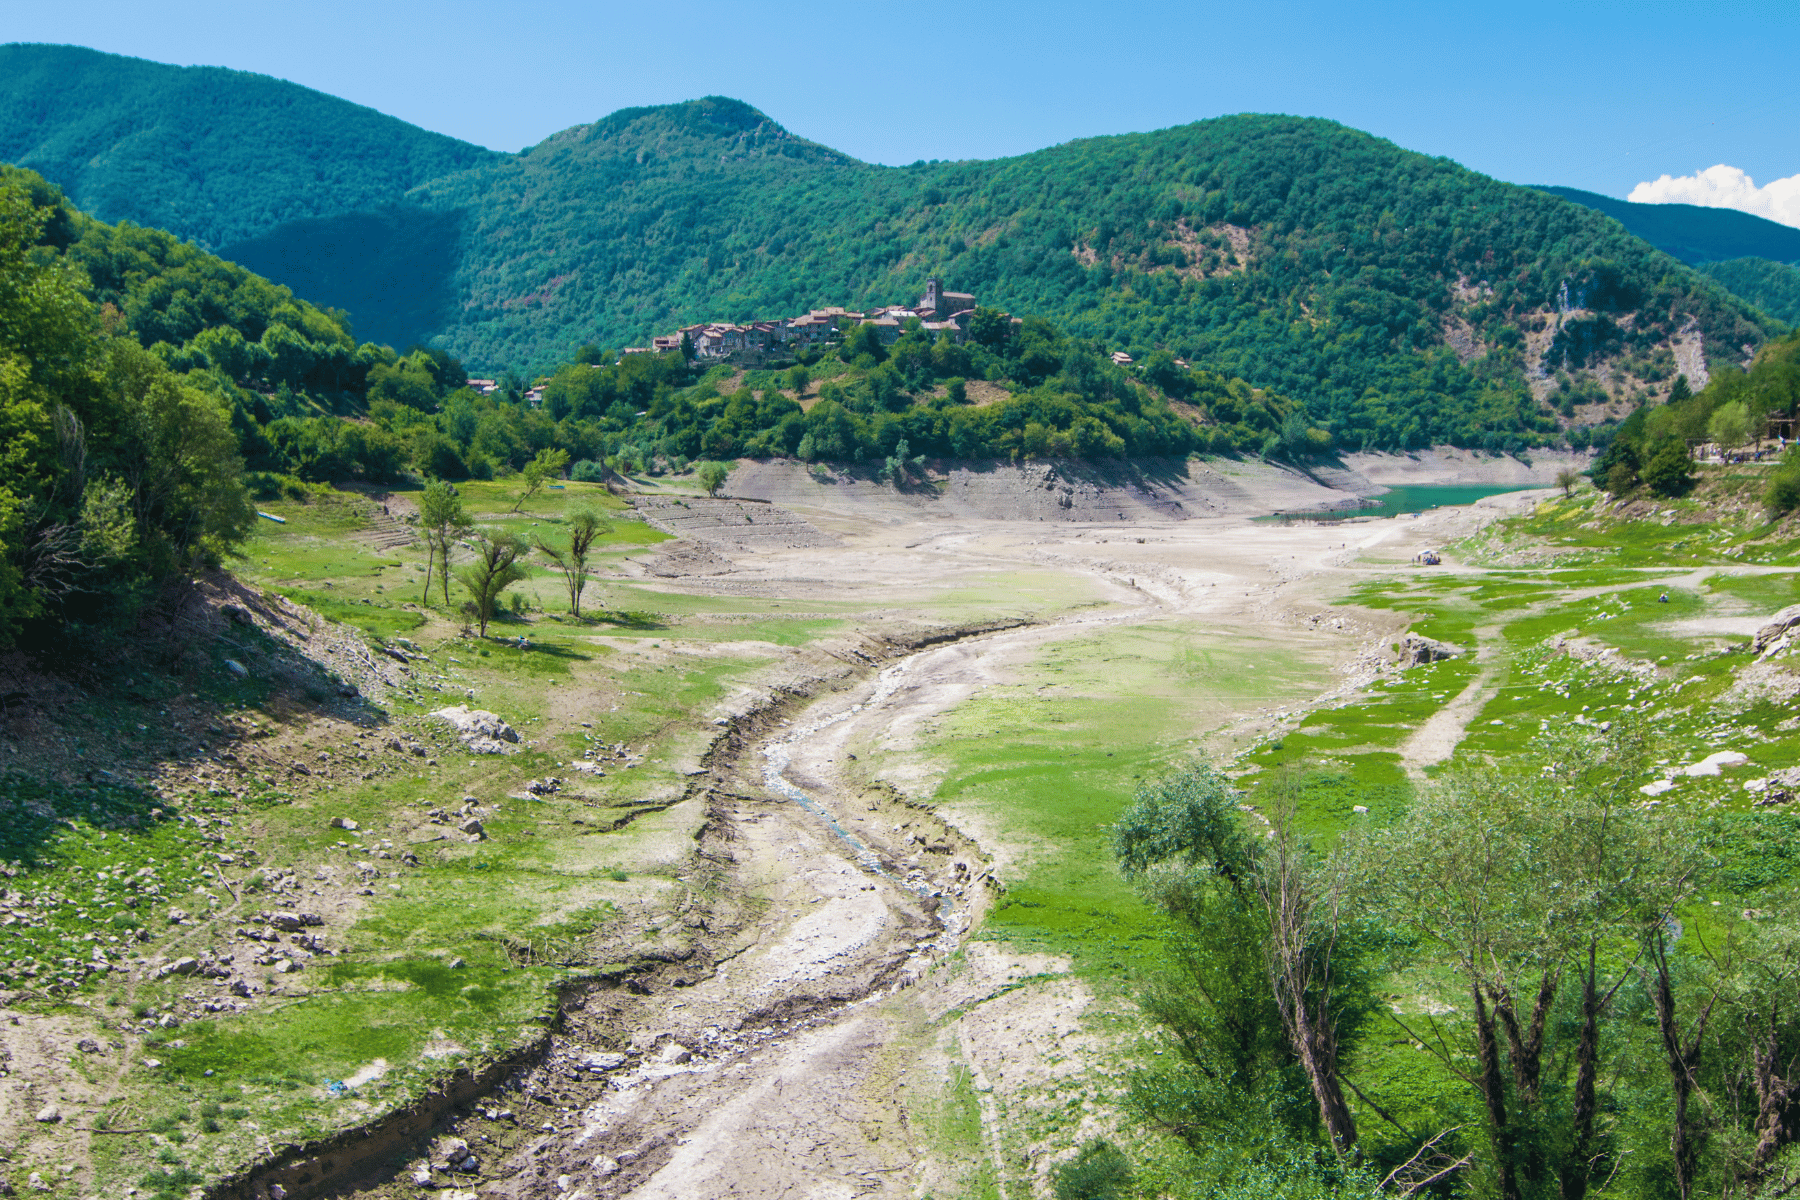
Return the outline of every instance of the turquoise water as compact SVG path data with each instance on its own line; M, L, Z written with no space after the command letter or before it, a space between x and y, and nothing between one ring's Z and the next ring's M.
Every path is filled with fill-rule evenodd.
M1527 489L1516 486L1410 486L1395 488L1370 500L1367 507L1325 511L1300 511L1276 513L1258 520L1332 520L1355 516L1388 517L1440 507L1470 504L1484 497Z

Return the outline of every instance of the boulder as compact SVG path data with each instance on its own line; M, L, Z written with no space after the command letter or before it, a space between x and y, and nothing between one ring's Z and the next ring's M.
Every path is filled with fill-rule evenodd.
M592 1168L595 1175L603 1177L608 1177L618 1174L621 1168L619 1163L614 1159L602 1156L594 1160Z
M220 606L219 613L235 624L249 626L254 623L251 613L246 609L237 605L228 604Z
M629 1060L625 1054L614 1052L594 1052L585 1056L581 1061L581 1066L590 1072L601 1073L621 1068Z
M667 1064L686 1064L693 1058L690 1050L679 1043L671 1041L661 1047L656 1057L661 1062Z
M1404 667L1424 664L1460 656L1464 651L1454 645L1409 632L1399 644L1399 664Z
M1762 656L1781 648L1795 626L1800 624L1800 605L1793 605L1778 611L1757 632L1752 642L1751 651L1753 655Z
M1721 768L1739 766L1749 762L1748 756L1740 752L1732 751L1724 751L1715 753L1696 763L1691 764L1682 769L1682 773L1690 777L1715 776L1721 774Z
M244 665L233 659L225 659L222 664L230 675L239 680L248 679L249 673Z
M460 822L457 826L458 830L475 840L483 840L485 836L483 822L478 818L471 816Z
M62 1118L60 1110L52 1103L39 1110L34 1119L40 1123L51 1124L60 1122Z
M359 829L358 821L341 816L331 818L330 825L331 827L353 832Z
M497 714L482 710L472 710L466 704L434 711L430 715L449 724L458 737L473 754L498 754L519 752L520 735Z

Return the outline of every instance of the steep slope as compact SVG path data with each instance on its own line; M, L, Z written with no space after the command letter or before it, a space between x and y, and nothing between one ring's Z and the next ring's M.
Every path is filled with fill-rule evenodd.
M214 250L266 234L286 222L391 206L418 184L495 156L483 148L423 130L365 107L272 77L214 67L178 67L71 46L0 44L0 159L35 170L62 188L79 207L107 221L125 220L162 228Z
M1681 204L1647 204L1635 203L1567 187L1545 187L1540 189L1603 213L1621 222L1630 232L1689 264L1696 265L1741 258L1759 258L1779 262L1800 262L1800 230L1737 210Z

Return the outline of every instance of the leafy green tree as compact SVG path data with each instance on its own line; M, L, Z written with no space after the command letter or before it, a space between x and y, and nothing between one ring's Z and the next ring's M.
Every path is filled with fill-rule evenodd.
M975 343L991 350L997 350L1006 343L1010 336L1011 330L1009 314L995 308L978 306L970 317L969 336Z
M474 561L456 569L456 579L470 593L471 601L479 626L479 636L485 638L489 624L495 614L500 596L509 587L528 578L530 573L519 561L530 549L525 542L512 534L496 531L478 532Z
M1648 458L1641 472L1644 483L1659 496L1672 497L1685 493L1693 482L1692 460L1685 441L1671 434L1651 448Z
M581 597L587 582L587 562L593 545L598 538L610 531L611 527L590 504L578 504L570 507L565 516L568 538L568 545L560 548L547 542L540 536L536 542L537 548L550 558L564 578L569 595L571 616L579 619Z
M1128 1200L1134 1193L1132 1170L1124 1154L1104 1139L1097 1139L1082 1148L1075 1158L1057 1167L1052 1190L1055 1200Z
M1564 468L1558 471L1555 484L1563 490L1566 498L1572 496L1572 491L1581 481L1582 473L1572 468Z
M512 510L515 514L552 479L557 478L567 466L569 459L568 451L560 449L545 449L540 451L525 465L521 473L524 486Z
M1751 420L1745 405L1739 401L1733 401L1722 405L1712 413L1707 426L1709 437L1723 449L1730 449L1743 445L1749 438Z
M696 479L710 496L716 495L723 486L731 471L733 464L713 461L699 463L696 470Z
M1207 763L1198 760L1165 779L1144 786L1114 827L1113 850L1122 870L1203 946L1215 935L1211 913L1226 911L1239 931L1250 934L1261 968L1256 994L1243 995L1242 960L1231 963L1228 948L1212 943L1213 959L1196 972L1196 1062L1230 1063L1240 1079L1271 1073L1257 1062L1270 1036L1270 1011L1285 1043L1283 1066L1297 1067L1329 1146L1339 1154L1353 1154L1359 1137L1355 1119L1345 1096L1340 1064L1344 1042L1358 1021L1357 981L1340 882L1296 835L1291 792L1276 791L1269 840L1253 839L1243 830L1235 790ZM1241 1085L1224 1099L1239 1103L1256 1093Z
M427 483L419 502L419 520L421 532L426 542L428 559L422 602L429 603L433 566L438 568L446 609L450 602L449 587L451 550L454 543L473 527L461 499L452 485L442 480L433 480Z

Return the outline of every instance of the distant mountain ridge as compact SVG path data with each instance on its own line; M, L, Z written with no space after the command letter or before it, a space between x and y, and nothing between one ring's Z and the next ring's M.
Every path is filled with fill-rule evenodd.
M1631 202L1569 187L1545 186L1539 189L1601 212L1621 222L1629 231L1692 266L1743 258L1759 258L1782 263L1800 263L1800 229L1736 210L1683 204L1647 204Z
M1587 207L1486 177L1329 121L1241 114L1148 133L1086 139L1005 160L877 167L796 136L747 103L720 97L621 112L560 132L516 155L487 152L280 81L233 72L166 67L63 47L0 47L0 153L18 154L89 207L206 240L228 235L220 251L321 304L349 309L359 338L431 340L482 371L551 367L586 342L619 348L688 322L778 316L834 303L858 307L913 297L929 275L998 307L1051 319L1073 334L1140 355L1158 349L1297 399L1354 445L1481 444L1482 430L1536 427L1547 403L1584 422L1664 393L1680 371L1703 375L1705 358L1739 363L1779 326L1722 287ZM168 98L188 87L207 101L206 137L180 147L168 131L186 127ZM89 71L85 87L40 100L32 91L39 60ZM219 185L262 156L274 164L262 193ZM144 138L122 123L135 104L150 114ZM105 153L79 157L110 136Z

